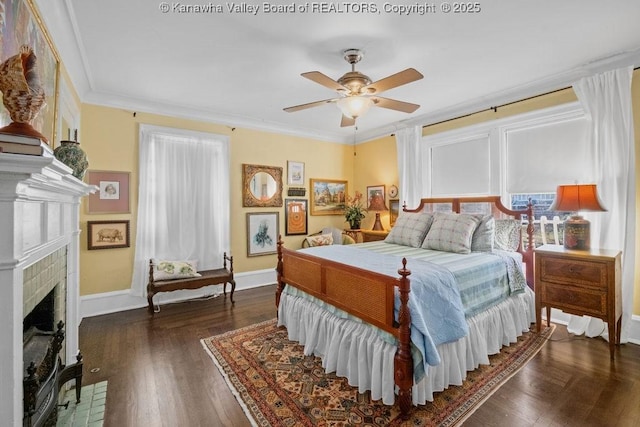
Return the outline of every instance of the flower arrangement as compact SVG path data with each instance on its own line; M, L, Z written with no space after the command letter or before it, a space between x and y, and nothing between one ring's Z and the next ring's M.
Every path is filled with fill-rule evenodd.
M367 211L362 203L363 194L356 190L354 198L347 195L344 214L345 214L345 219L350 225L352 229L356 229L360 228L360 224L361 220L365 218L365 214Z

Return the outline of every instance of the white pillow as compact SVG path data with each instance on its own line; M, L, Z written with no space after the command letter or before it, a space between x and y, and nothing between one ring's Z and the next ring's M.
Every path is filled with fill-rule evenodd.
M197 261L193 260L182 260L178 261L174 260L154 260L153 263L154 267L153 274L154 281L159 281L170 280L194 277L199 277L202 275L197 272Z
M471 252L472 235L480 222L479 218L472 215L465 214L447 213L435 212L433 222L423 243L422 248L449 252L466 254Z
M433 213L414 213L404 212L400 214L391 230L385 239L385 242L392 243L419 248L423 241L433 221Z
M309 245L309 247L314 247L319 246L332 245L333 243L333 237L331 233L327 233L329 234L324 234L312 236L308 236L306 239Z

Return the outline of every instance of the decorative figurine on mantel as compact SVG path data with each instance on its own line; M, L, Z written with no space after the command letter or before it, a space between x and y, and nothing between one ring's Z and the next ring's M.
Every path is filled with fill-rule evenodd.
M69 140L64 140L60 141L60 145L54 151L54 155L55 157L73 170L73 176L81 180L82 180L88 167L88 160L85 152L80 148L80 144L77 140L77 128L74 132L74 140L70 140L70 129L69 132Z
M0 128L0 133L29 136L38 138L48 144L48 139L34 128L31 123L45 104L45 94L37 71L36 56L30 46L23 45L18 54L9 58L0 65L0 90L3 95L3 103L8 111L13 122L7 126Z

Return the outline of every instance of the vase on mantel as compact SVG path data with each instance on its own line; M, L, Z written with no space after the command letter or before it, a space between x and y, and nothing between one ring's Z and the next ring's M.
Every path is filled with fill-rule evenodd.
M54 151L54 156L63 163L68 166L73 170L73 176L80 180L82 180L88 167L88 162L86 154L80 147L79 141L64 140L59 143L61 144Z

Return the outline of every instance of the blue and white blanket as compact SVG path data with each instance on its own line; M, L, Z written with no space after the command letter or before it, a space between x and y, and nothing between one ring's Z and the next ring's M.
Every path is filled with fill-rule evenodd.
M423 363L434 365L440 364L440 357L436 348L440 344L457 340L468 334L468 328L462 303L455 278L448 269L426 261L413 260L406 266L411 272L410 278L411 288L409 303L411 314L411 340L422 355ZM402 267L401 257L356 249L352 246L331 245L303 249L308 254L351 265L395 278L399 278L398 269ZM399 295L396 291L395 315L398 319Z

